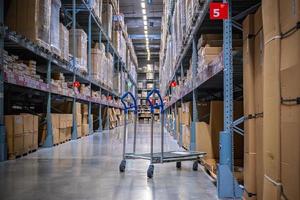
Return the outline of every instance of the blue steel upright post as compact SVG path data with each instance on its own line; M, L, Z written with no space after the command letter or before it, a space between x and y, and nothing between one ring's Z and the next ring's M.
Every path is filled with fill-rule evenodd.
M233 174L233 131L232 127L233 121L233 69L232 46L232 35L231 4L231 0L223 0L224 3L228 3L229 9L229 14L228 19L224 20L223 25L223 51L224 73L224 123L224 130L220 134L220 162L218 168L218 177L217 181L218 193L219 198L241 198L243 193L242 188L238 184Z
M51 109L51 91L49 87L49 89L47 99L47 110L46 117L47 129L47 133L45 141L43 145L43 147L52 147L53 145L53 133L52 126ZM47 66L47 83L50 88L51 82L51 61L48 61Z
M197 70L197 55L198 57L197 50L197 43L195 38L193 38L192 49L192 88L193 88L192 93L193 98L192 103L192 117L191 130L190 145L190 149L191 151L195 151L196 149L196 123L198 120L197 105L196 100L197 100L196 96L195 85L195 81Z
M90 96L92 96L92 89L91 85L92 73L91 55L91 45L92 41L91 32L92 21L91 23L92 17L92 13L90 9L89 13L88 26L88 68L89 80L90 92ZM93 102L89 101L88 108L88 118L89 130L88 134L92 134L93 132L93 121L91 111L92 113L92 103Z
M73 44L73 58L72 62L73 66L73 82L77 81L76 80L76 74L75 76L76 68L76 58L77 54L76 50L77 48L76 31L76 0L73 0L72 3L72 24L73 38L72 36ZM76 99L76 95L75 93L73 100L73 109L72 114L73 112L72 132L72 137L71 135L72 140L76 140L78 135L77 132L77 118Z
M2 26L4 22L4 0L0 0L0 54L1 52L0 59L0 67L1 65L0 74L0 161L3 161L7 159L7 153L6 149L7 149L6 141L6 137L4 121L4 84L3 61L3 51L2 51L4 48L4 27Z
M179 146L182 146L183 144L183 128L182 117L183 101L183 97L180 98L181 108L181 112L180 114L181 118L179 119L180 123L179 132L180 130L179 137ZM181 62L180 69L181 81L183 80L184 76L183 68L183 64Z

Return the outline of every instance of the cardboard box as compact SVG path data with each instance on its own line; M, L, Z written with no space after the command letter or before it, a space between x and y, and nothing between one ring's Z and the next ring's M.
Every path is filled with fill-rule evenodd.
M33 115L27 114L22 114L21 116L23 117L24 125L23 129L24 133L32 133L34 130L34 120L33 122L34 118Z
M82 126L80 125L81 126L77 126L77 138L79 138L83 136L82 133Z
M31 149L32 150L37 150L38 148L38 132L34 132L33 135L33 143Z
M277 36L280 36L280 29L279 10L279 4L278 0L263 0L262 3L262 13L264 32L264 37L265 41L269 41L273 38Z
M29 152L30 151L33 144L33 132L27 132L23 134L24 138L24 145L23 143L24 147L23 145L24 153L26 152Z
M249 197L248 194L249 193L251 193L256 194L257 188L256 182L257 183L255 174L256 172L256 153L245 153L244 156L244 185L248 192L247 194L245 191L244 194L244 199L260 199L260 198L253 196L254 197ZM264 184L263 183L262 181L260 185ZM263 189L262 187L261 189Z
M54 128L52 129L53 133L53 144L59 144L60 140L60 132L58 128Z
M88 105L86 104L81 104L81 114L86 115L88 114Z
M60 126L60 115L58 114L51 114L52 127L55 128L59 128Z
M66 128L66 139L69 140L71 139L72 132L72 128L71 127L67 127L69 128Z
M51 0L21 0L23 1L15 0L11 0L7 11L7 16L11 16L6 18L6 23L12 31L15 31L23 35L34 42L39 44L48 49L50 49L50 27L51 5Z
M82 123L82 115L77 113L76 116L76 121L77 119L76 123L77 121L77 126L80 126Z
M67 116L64 114L59 114L59 127L60 129L64 129L67 128Z
M60 24L60 44L61 56L63 59L68 61L69 59L69 32L67 28L62 24Z
M39 117L37 116L33 116L33 132L38 132L39 122Z
M23 152L24 151L23 146L24 142L23 125L23 117L19 115L6 115L4 119L7 137L8 154L9 156L12 155L12 156L21 155Z
M85 136L89 134L89 124L82 124L82 136Z
M300 20L300 2L297 0L279 0L280 20L280 28L282 33L286 33L287 32L296 26L296 25Z
M281 129L280 130L281 134L280 138L281 156L281 175L284 193L288 199L300 199L300 151L300 125L299 121L300 117L300 106L293 102L286 102L281 105L280 112ZM286 38L281 40L281 50L280 77L281 97L284 99L295 99L300 97L300 59L299 55L300 51L299 43L300 39L300 31L298 31Z
M59 141L61 142L65 142L67 139L67 129L65 128L60 128L59 131Z
M264 73L263 90L264 91L263 102L264 115L263 118L263 144L264 166L265 175L277 182L280 182L280 117L280 87L279 82L280 60L280 40L277 39L265 44L264 67L263 75ZM270 199L267 197L271 194L268 194L266 187L270 185L264 180L264 190L263 194L265 199Z

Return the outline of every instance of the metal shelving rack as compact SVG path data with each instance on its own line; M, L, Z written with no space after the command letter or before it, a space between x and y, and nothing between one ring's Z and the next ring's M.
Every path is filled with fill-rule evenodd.
M155 70L155 68L153 71L149 71L141 69L138 69L137 72L138 75L143 76L147 74L148 73L152 73L154 74L154 79L137 80L140 82L143 82L147 84L148 83L153 83L155 86L158 81L158 79L155 79L155 76L158 75L159 75L159 70ZM139 108L138 116L139 120L144 119L150 119L151 117L151 115L150 110L148 106L142 104L138 106ZM149 88L145 87L147 88L137 88L138 92L138 93L143 92L149 92L154 88ZM146 100L146 97L140 97L137 99L142 100ZM153 113L157 116L159 116L159 113Z
M192 101L192 113L191 134L190 149L195 151L195 124L198 120L197 106L196 104L198 99L205 100L210 100L215 99L220 100L224 99L224 130L220 134L220 161L218 167L217 181L218 193L219 198L241 198L243 194L243 189L237 182L233 174L233 151L234 145L233 140L234 128L236 124L241 123L240 119L233 121L233 100L242 96L242 55L232 50L232 31L238 32L242 30L242 26L236 21L242 19L248 14L256 10L260 3L260 0L254 1L224 0L222 1L229 4L229 18L222 23L221 21L210 21L208 11L211 0L206 0L201 7L196 9L193 19L192 25L187 32L188 33L183 41L181 50L176 60L174 70L169 81L175 80L179 77L183 78L188 66L186 64L191 57L192 63L192 72L193 80L191 86L183 89L177 98L173 98L167 103L165 108L167 113L177 112L177 107L187 101ZM197 72L197 42L200 34L211 33L223 33L223 51L206 69L196 76ZM161 86L165 97L172 97L172 90L168 84ZM175 132L174 128L178 122L176 120L173 122L169 122L170 129L171 134ZM182 130L180 125L179 139L178 144L182 147ZM174 6L170 6L170 13L168 17L169 23L174 11ZM238 133L243 135L243 132Z
M62 0L62 9L66 17L65 25L70 25L75 32L75 28L82 28L87 34L88 38L87 49L88 53L87 62L88 74L84 74L75 68L76 62L75 60L76 54L71 61L62 60L59 56L19 35L4 25L4 0L0 0L0 6L1 10L0 17L1 32L0 36L1 64L0 78L2 83L0 87L1 94L0 101L0 160L6 160L6 148L5 131L3 119L4 115L4 84L9 88L9 92L22 96L37 96L42 100L38 102L42 108L45 103L47 131L44 147L53 147L52 123L51 120L52 101L56 99L69 101L73 101L73 109L72 107L73 118L72 139L77 139L77 135L76 102L82 102L88 104L88 114L89 132L92 133L93 129L92 111L93 105L97 107L99 114L97 118L99 125L99 131L101 131L102 117L101 113L104 107L108 108L110 107L121 108L121 104L117 102L121 94L114 91L100 82L92 79L91 53L92 41L102 42L105 43L106 51L112 54L114 61L114 71L122 71L127 74L129 81L136 87L136 79L129 73L126 65L109 39L102 26L99 19L91 8L86 0ZM4 48L16 55L26 55L27 59L31 59L35 60L43 65L39 69L41 73L45 74L46 83L42 83L29 78L25 78L17 74L4 72L3 66L3 50ZM80 83L87 84L90 88L90 95L74 94L66 92L62 92L51 86L51 72L60 72L64 74L67 80L72 82L79 81ZM92 98L92 90L98 91L102 94L111 96L113 100L104 100L100 98ZM75 34L73 34L73 49L77 48ZM107 115L107 122L109 122L109 116ZM25 102L27 99L23 99Z

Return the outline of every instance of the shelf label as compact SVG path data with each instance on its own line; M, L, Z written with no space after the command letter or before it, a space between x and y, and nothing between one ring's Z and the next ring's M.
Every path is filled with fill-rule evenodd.
M228 19L228 14L229 8L228 3L210 3L210 19L213 20L221 20Z

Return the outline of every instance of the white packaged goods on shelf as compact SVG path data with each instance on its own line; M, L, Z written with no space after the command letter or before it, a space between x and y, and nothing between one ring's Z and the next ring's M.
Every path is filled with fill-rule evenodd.
M143 82L138 82L138 88L143 88L144 84L143 86Z
M51 0L51 13L50 34L51 50L58 55L62 54L61 53L60 44L60 23L59 21L60 15L61 1L59 0Z
M4 23L8 25L9 29L23 35L34 42L50 50L50 27L51 5L51 0L11 0L8 7L7 14L6 20Z
M73 45L73 37L74 31L72 28L69 32L69 43L70 53L78 59L78 62L79 66L76 66L84 72L87 72L87 36L83 29L75 29L76 45L77 47L75 51L74 52Z
M60 35L59 33L60 40L59 45L60 43L61 56L63 59L68 61L69 59L69 32L66 27L62 24L60 24Z
M146 79L152 80L153 78L154 80L154 73L150 72L152 73L146 73Z
M106 33L110 40L112 39L112 15L113 17L112 5L110 4L106 5L108 6L104 5L102 9L103 9L102 14L102 24Z

